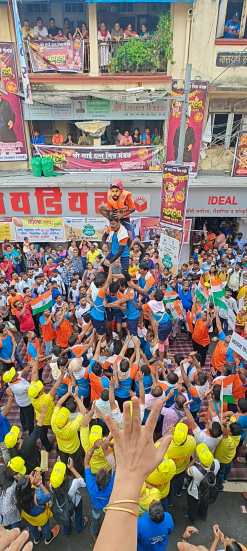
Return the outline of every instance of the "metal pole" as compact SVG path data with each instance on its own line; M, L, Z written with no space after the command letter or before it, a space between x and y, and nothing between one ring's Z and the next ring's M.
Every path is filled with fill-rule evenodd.
M188 115L189 101L189 95L191 84L192 64L187 64L185 73L184 94L184 100L182 106L181 119L180 124L179 143L178 150L178 154L176 162L179 164L183 163L184 149L185 144L186 124L186 120Z

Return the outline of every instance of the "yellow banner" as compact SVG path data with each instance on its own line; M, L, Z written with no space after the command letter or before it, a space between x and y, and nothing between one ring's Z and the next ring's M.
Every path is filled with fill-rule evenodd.
M62 228L63 226L63 219L61 218L36 217L24 218L26 217L22 218L14 218L12 219L14 224L18 227L33 228L37 227L38 228Z
M13 235L13 231L11 222L0 222L0 241L8 240L10 241L14 239Z

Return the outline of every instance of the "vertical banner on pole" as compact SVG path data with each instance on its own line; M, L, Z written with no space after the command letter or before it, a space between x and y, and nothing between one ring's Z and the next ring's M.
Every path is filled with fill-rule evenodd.
M186 123L184 152L183 157L183 162L190 168L190 172L193 177L197 174L203 128L206 106L208 82L194 81L191 84L191 89L189 95L189 102L188 115ZM174 99L172 100L169 120L167 144L167 154L166 161L172 163L176 161L178 157L180 130L182 107L182 102L175 97L182 94L184 90L178 90L173 87L172 95Z
M21 74L23 89L24 99L27 104L33 104L32 95L27 64L25 54L22 32L17 3L17 0L12 0L12 4L14 20L16 36L17 45L19 61L21 70Z
M181 165L165 165L163 171L161 195L161 210L160 217L161 231L160 246L159 250L160 258L164 266L172 270L175 275L178 270L180 251L182 241L187 198L188 184L188 167Z

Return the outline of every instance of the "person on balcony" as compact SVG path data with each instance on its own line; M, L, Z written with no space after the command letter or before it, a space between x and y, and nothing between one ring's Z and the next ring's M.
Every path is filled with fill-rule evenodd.
M151 145L151 132L149 127L145 128L144 132L142 132L141 137L141 144L144 145Z
M120 146L129 146L133 145L133 140L131 135L130 135L128 130L125 130L121 138L120 139Z
M88 40L89 38L89 33L86 25L83 21L82 23L79 22L77 27L73 36L73 40L75 38L80 38L83 40Z
M33 30L30 25L30 23L28 19L27 19L23 21L22 32L23 39L26 40L29 38L33 38Z
M70 146L74 145L74 142L71 134L68 134L65 143L64 141L65 145Z
M139 38L139 36L137 32L133 30L131 23L130 25L129 23L124 31L124 39L135 38Z
M140 37L142 39L148 39L150 37L150 33L149 32L146 24L142 24L141 26Z
M43 19L40 17L38 17L36 21L36 25L33 30L33 34L34 38L41 41L47 38L48 36L48 32L47 28L44 24Z
M140 145L141 141L141 137L139 128L135 128L132 135L133 144L136 145Z
M109 43L111 40L111 35L104 22L102 22L99 27L98 32L99 49L100 59L100 67L102 72L108 72L108 66L110 62L110 47Z
M39 130L38 129L34 129L33 133L32 140L31 139L33 145L44 145L45 143L45 137L42 135L41 135Z
M240 28L240 23L239 14L236 12L233 16L233 17L228 19L225 23L224 36L224 38L233 39L237 39L239 38Z
M111 37L113 42L120 42L122 39L123 41L124 34L123 30L120 26L119 22L115 22L114 26L111 33Z
M57 37L59 30L59 29L56 24L55 20L52 16L49 20L48 31L48 36L53 39Z
M61 134L57 128L55 131L55 132L52 137L52 143L53 145L57 145L59 146L63 144L64 142L64 135L62 133Z

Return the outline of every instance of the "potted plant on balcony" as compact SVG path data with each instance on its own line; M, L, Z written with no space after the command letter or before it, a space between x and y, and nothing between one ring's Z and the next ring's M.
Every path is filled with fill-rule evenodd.
M156 30L150 38L143 40L133 38L118 47L116 54L113 58L111 64L111 70L116 73L125 72L147 72L166 71L167 61L171 59L173 54L172 43L172 32L170 16L168 15L164 15L160 17Z

